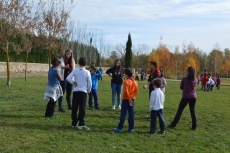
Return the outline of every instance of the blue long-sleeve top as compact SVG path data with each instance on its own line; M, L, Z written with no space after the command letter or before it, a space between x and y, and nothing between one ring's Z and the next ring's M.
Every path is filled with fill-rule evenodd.
M98 89L98 79L102 77L102 73L99 71L98 70L96 74L91 73L92 87L92 89Z

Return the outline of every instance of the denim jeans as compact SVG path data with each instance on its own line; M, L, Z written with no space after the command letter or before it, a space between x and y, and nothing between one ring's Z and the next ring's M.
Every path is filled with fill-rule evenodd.
M178 109L173 121L171 122L171 126L176 127L176 126L179 121L183 111L187 104L189 103L189 107L192 120L192 127L194 130L197 126L197 122L195 110L196 100L196 98L182 98L179 105Z
M65 90L66 92L66 99L68 106L68 107L70 110L72 106L71 101L72 86L73 85L68 82L69 81L63 80L65 81L60 81L60 84L62 88L63 94L64 96ZM58 103L59 110L64 108L62 106L63 97L62 95L60 98L59 96Z
M134 106L130 106L128 100L124 99L126 100L122 100L122 102L120 114L120 121L117 128L121 130L122 130L125 120L127 112L128 111L129 116L128 121L129 125L129 129L127 130L133 130L134 128ZM134 99L133 102L134 104Z
M161 110L152 110L151 113L151 120L150 131L151 133L155 133L156 131L156 122L158 116L159 119L160 128L161 132L162 132L166 130L166 126L163 114L163 109L159 109Z
M89 97L88 101L89 107L93 107L92 103L92 99L94 99L94 107L96 108L100 107L98 105L98 94L97 89L91 89L91 92L87 95L89 95Z
M117 106L119 106L121 101L121 97L122 83L121 85L117 84L111 83L112 95L112 105L115 105L115 99L117 95Z

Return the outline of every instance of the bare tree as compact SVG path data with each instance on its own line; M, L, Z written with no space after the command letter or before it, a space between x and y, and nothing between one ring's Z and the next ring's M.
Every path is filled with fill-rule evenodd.
M104 36L102 31L101 31L99 39L99 58L100 62L99 64L101 67L101 59L104 45Z
M125 48L126 48L125 44L123 44L119 43L115 45L115 50L120 53L120 55L121 57L125 55Z
M68 24L68 20L70 16L70 13L73 8L75 5L72 0L48 0L40 4L40 21L39 19L40 24L39 24L42 34L45 35L47 40L46 39L47 44L46 45L48 52L48 58L49 68L50 66L51 56L51 52L52 48L58 48L57 41L57 39L64 38L68 38L69 34L67 28Z
M30 14L34 13L33 8L33 1L29 1L32 3L30 3L29 4L27 0L1 0L0 5L0 39L3 45L3 50L6 54L7 74L7 85L10 86L10 77L9 58L9 45L16 45L10 40L15 37L17 33L22 32L27 32L34 26L35 22L33 22L33 18L36 17Z

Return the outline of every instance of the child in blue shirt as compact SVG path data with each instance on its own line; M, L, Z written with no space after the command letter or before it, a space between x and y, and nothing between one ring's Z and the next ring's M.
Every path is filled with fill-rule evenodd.
M89 94L89 102L88 100L89 105L89 109L93 110L92 98L93 100L94 98L94 108L97 110L101 109L99 108L98 99L98 78L99 80L102 76L102 75L101 71L98 71L95 67L91 67L91 73L92 87L91 92Z
M57 118L58 117L54 114L54 110L56 103L57 99L61 96L63 96L62 88L61 88L60 84L61 76L58 69L56 68L58 68L60 64L60 60L57 58L53 58L51 62L52 63L52 67L49 69L48 74L48 81L46 89L44 96L44 100L46 100L48 101L46 110L45 115L45 117Z

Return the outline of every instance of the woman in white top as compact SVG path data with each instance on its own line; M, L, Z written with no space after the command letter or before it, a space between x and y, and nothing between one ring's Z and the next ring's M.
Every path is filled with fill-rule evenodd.
M60 59L61 65L60 63L60 68L61 68L60 72L62 79L60 82L61 88L62 86L63 94L64 94L66 90L66 100L68 105L68 109L70 110L72 109L71 96L72 88L72 84L66 81L67 76L71 73L74 68L75 70L75 61L73 57L73 53L71 49L67 49L64 54L62 58ZM61 112L65 112L65 111L62 106L63 96L61 96L58 100L58 107L59 107L58 111Z

